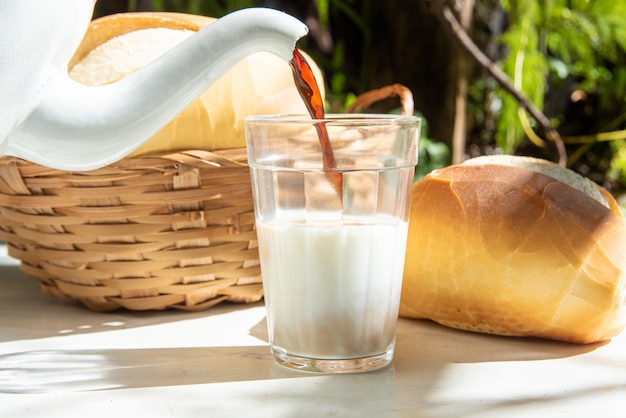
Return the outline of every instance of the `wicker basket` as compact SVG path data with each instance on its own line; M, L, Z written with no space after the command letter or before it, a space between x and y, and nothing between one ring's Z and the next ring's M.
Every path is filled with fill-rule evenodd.
M79 300L91 310L104 311L119 309L144 310L175 308L187 310L203 310L223 301L251 302L260 300L263 295L258 256L251 189L245 148L213 152L189 151L166 155L128 158L100 169L83 172L69 172L47 168L13 157L0 157L0 240L7 241L9 255L21 261L21 269L38 280L43 294Z

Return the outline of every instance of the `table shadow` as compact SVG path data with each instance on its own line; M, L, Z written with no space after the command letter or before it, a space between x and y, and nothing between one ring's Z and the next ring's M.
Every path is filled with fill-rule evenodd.
M187 385L304 377L312 375L287 370L274 364L267 345L233 347L144 348L132 349L40 350L11 353L0 355L0 393L36 393L72 390L95 390ZM434 380L439 371L449 364L506 361L530 361L569 357L594 350L599 345L587 345L581 346L534 339L513 338L481 335L448 329L426 321L416 321L400 319L396 352L392 369L396 375L415 375ZM250 335L267 342L266 320L262 320L250 329Z
M40 293L37 281L20 271L18 265L0 265L0 343L12 341L16 339L32 339L110 331L177 322L234 312L252 307L264 306L262 302L248 304L224 302L203 311L192 312L175 309L144 311L132 311L121 309L109 312L96 312L88 309L78 301L46 296Z

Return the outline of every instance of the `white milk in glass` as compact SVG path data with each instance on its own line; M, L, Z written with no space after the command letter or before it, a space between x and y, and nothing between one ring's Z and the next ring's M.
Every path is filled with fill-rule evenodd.
M394 345L408 227L407 222L384 215L375 215L362 222L348 224L335 222L317 221L305 223L281 223L277 221L256 223L269 325L270 338L274 348L280 350L284 347L289 355L321 359L366 357L383 353Z

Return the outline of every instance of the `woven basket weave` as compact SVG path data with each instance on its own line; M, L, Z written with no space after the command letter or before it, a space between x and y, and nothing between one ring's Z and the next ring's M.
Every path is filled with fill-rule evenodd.
M43 294L76 299L92 310L105 311L123 308L134 310L153 310L171 308L203 310L223 301L244 302L259 301L263 296L257 246L250 178L245 148L213 152L189 151L165 155L127 158L98 170L82 172L70 172L47 168L14 157L0 156L0 240L7 241L9 255L21 261L21 269L38 280Z

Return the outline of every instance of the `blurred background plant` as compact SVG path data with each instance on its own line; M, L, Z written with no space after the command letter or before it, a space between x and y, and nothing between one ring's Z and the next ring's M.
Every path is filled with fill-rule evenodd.
M512 77L515 87L525 92L535 104L541 107L550 118L553 126L558 129L568 147L568 165L610 187L611 182L626 184L624 153L626 134L624 128L626 80L626 20L622 18L626 12L626 2L610 0L572 0L528 1L502 0L501 4L510 22L500 39L507 52L502 62L503 70ZM497 97L501 102L494 142L506 152L510 153L524 147L526 138L539 147L545 146L542 139L533 135L534 126L510 95L497 90Z
M626 18L626 0L388 0L381 2L365 0L102 0L97 5L96 16L123 11L175 11L219 17L231 11L250 6L264 6L284 10L307 23L311 33L298 45L313 57L325 73L328 112L342 112L360 93L394 83L404 84L413 92L416 110L426 121L420 154L419 177L438 167L479 155L499 153L530 155L557 161L561 158L569 167L604 186L618 197L626 192ZM399 104L390 99L373 105L371 111L396 112Z

